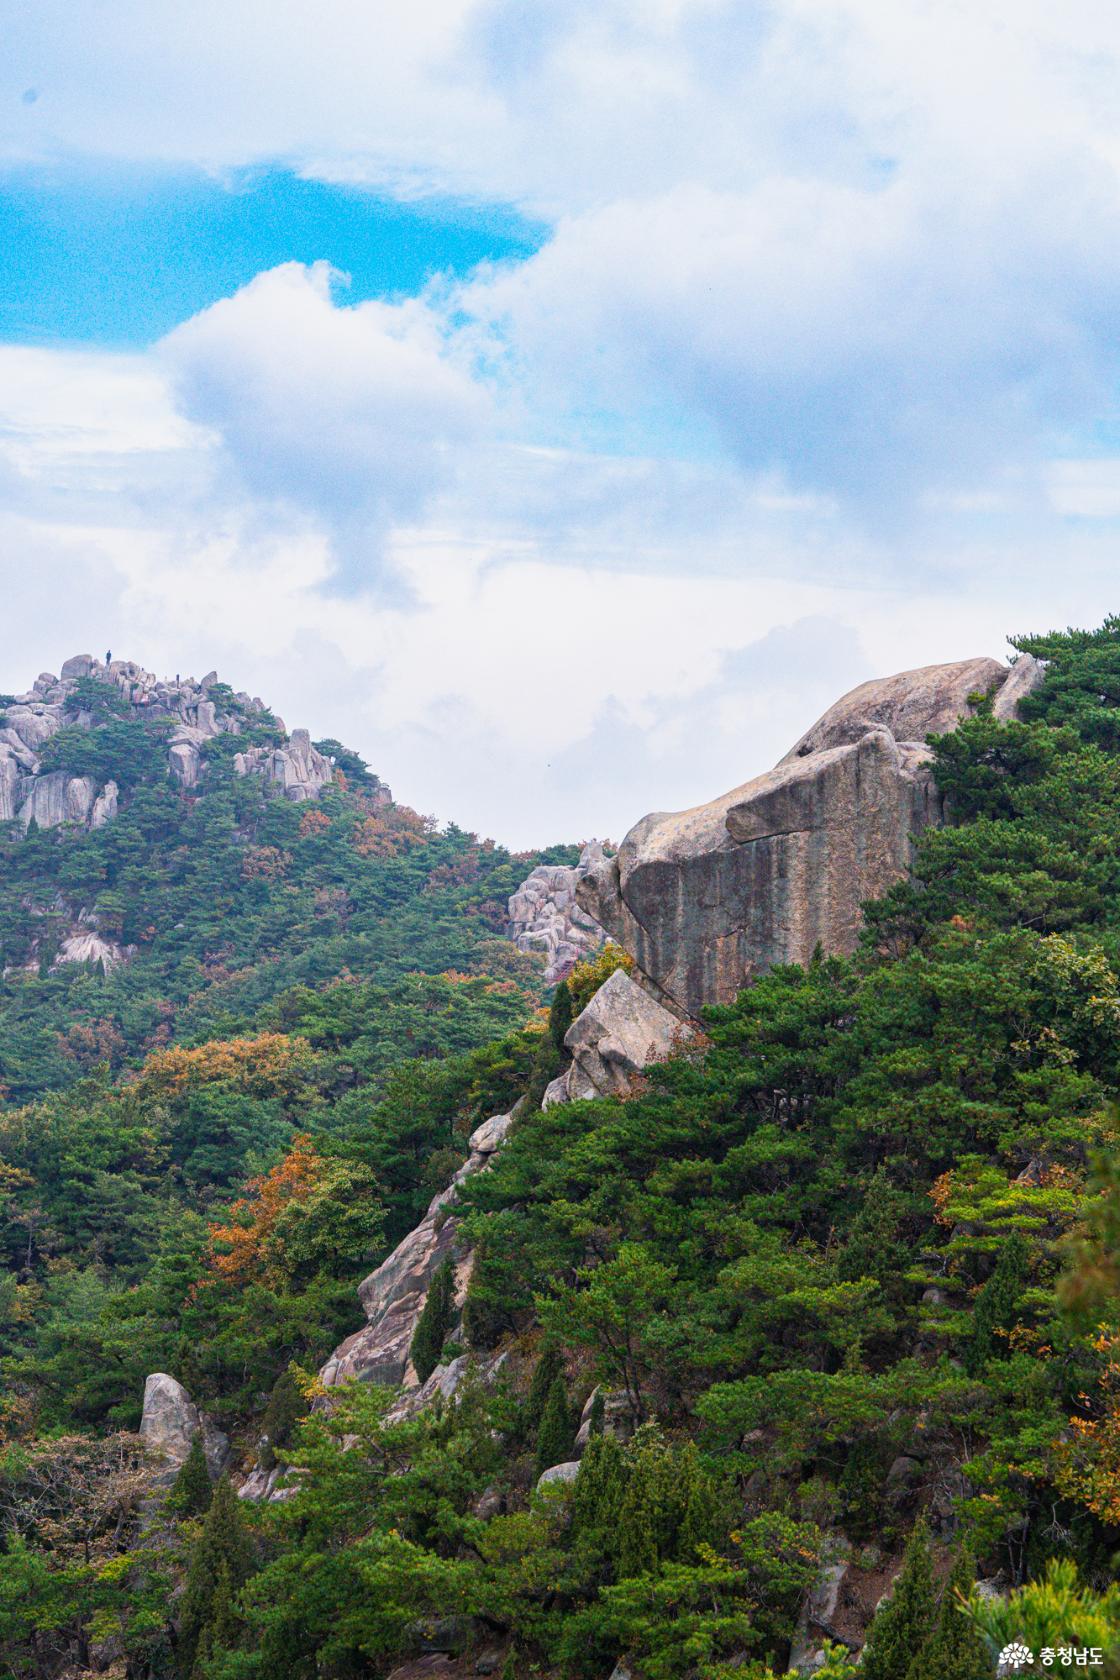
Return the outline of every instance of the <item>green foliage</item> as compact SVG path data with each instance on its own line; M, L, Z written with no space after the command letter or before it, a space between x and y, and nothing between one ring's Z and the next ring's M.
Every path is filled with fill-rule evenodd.
M574 967L565 982L568 992L572 1018L580 1014L597 991L616 970L621 969L628 973L633 968L633 960L619 944L609 943L603 946L595 956L585 959Z
M272 1470L277 1463L276 1448L284 1449L291 1441L295 1425L307 1411L307 1402L293 1369L289 1366L277 1378L261 1423L261 1436L264 1443L257 1460L263 1470Z
M553 1045L558 1052L564 1049L564 1039L573 1018L573 1003L571 990L566 980L561 980L556 988L550 1005L549 1018L549 1034Z
M388 809L359 777L300 810L240 782L216 750L199 795L139 781L107 831L0 840L0 944L11 972L0 988L0 1060L14 1100L0 1115L0 1344L9 1453L0 1470L0 1511L22 1511L41 1455L77 1513L96 1509L91 1459L113 1424L134 1424L145 1372L171 1368L238 1439L299 1467L285 1504L237 1509L227 1555L195 1515L139 1540L136 1489L88 1523L96 1562L83 1561L81 1527L6 1527L0 1557L0 1650L14 1676L45 1680L89 1666L81 1643L110 1626L138 1677L171 1671L169 1606L184 1606L186 1679L355 1680L410 1660L428 1623L448 1618L515 1653L516 1670L598 1680L621 1659L649 1680L762 1680L782 1671L828 1525L853 1541L852 1583L879 1595L878 1563L927 1509L939 1560L948 1537L963 1534L980 1571L1024 1582L1006 1602L957 1608L974 1571L962 1553L938 1603L929 1537L920 1521L859 1668L833 1648L822 1674L853 1680L987 1680L1002 1642L1116 1644L1113 1566L1120 1499L1120 1197L1116 1165L1120 1040L1120 621L1027 644L1050 664L1019 725L997 725L987 704L933 750L953 821L922 836L914 875L870 908L860 951L768 973L707 1018L704 1044L650 1072L633 1099L537 1106L561 1061L566 1022L622 958L616 947L574 972L544 1015L534 967L491 936L527 861ZM485 1386L475 1374L423 1416L386 1424L391 1395L360 1384L306 1413L302 1378L357 1324L354 1283L411 1228L462 1161L474 1125L516 1109L516 1123L490 1169L459 1185L457 1217L476 1257L462 1322L470 1347L506 1356ZM106 978L49 971L59 892L97 903L140 948L133 965ZM412 1349L418 1375L434 1370L451 1324L449 1267L434 1278ZM574 1451L570 1384L598 1389L578 1478L534 1493L533 1475ZM51 1642L30 1665L28 1593Z
M890 1598L877 1612L869 1630L860 1665L861 1680L907 1680L914 1660L923 1650L935 1626L936 1605L932 1574L928 1531L923 1521L915 1526L907 1547L902 1568Z
M1027 1583L1000 1600L973 1595L968 1604L969 1617L993 1657L1009 1642L1021 1641L1036 1653L1058 1647L1097 1648L1107 1653L1110 1660L1106 1675L1115 1674L1120 1647L1120 1586L1111 1583L1103 1592L1093 1589L1080 1580L1075 1562L1067 1558L1050 1560L1041 1579Z
M186 1458L178 1472L167 1501L168 1507L181 1517L194 1517L204 1515L209 1509L212 1500L213 1490L201 1436L196 1433Z
M410 1348L410 1357L420 1383L425 1382L439 1362L443 1346L454 1319L455 1278L453 1265L450 1259L446 1259L436 1269L431 1279L422 1312L416 1326Z
M963 1551L955 1562L944 1587L936 1626L910 1666L906 1680L985 1680L994 1673L992 1655L967 1613L966 1602L974 1584L974 1570L971 1557Z
M252 1572L252 1555L238 1500L227 1475L218 1481L198 1539L192 1550L178 1616L177 1668L182 1680L198 1680L208 1661L220 1651L232 1649L239 1639L241 1621L234 1601Z
M534 1474L538 1478L547 1469L557 1464L568 1461L573 1446L575 1424L564 1378L558 1373L550 1385L537 1431Z

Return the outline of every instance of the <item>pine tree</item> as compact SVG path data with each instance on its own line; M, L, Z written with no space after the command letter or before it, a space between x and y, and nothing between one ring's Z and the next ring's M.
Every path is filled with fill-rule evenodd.
M307 1410L305 1398L289 1366L282 1372L273 1387L261 1427L264 1443L259 1456L260 1466L267 1471L276 1466L275 1448L284 1446L290 1441L293 1426Z
M589 1535L597 1537L612 1555L617 1542L619 1515L626 1482L622 1448L613 1436L600 1436L591 1438L581 1460L580 1473L575 1483L572 1506L572 1520L575 1533L579 1536Z
M563 1375L564 1367L562 1355L558 1346L553 1341L546 1341L536 1364L523 1410L523 1425L526 1439L534 1439L539 1427L549 1393L556 1377Z
M992 1660L985 1644L969 1617L961 1611L961 1601L972 1589L974 1578L973 1559L963 1550L955 1563L944 1589L937 1624L933 1633L913 1661L907 1675L907 1680L988 1680L992 1673Z
M574 1433L571 1409L563 1376L556 1375L549 1390L538 1430L536 1446L535 1473L537 1478L547 1469L559 1463L567 1461L572 1450Z
M617 1552L619 1580L655 1572L660 1560L658 1537L660 1511L654 1480L642 1474L640 1466L632 1466L620 1507Z
M194 1680L200 1659L236 1642L238 1627L235 1599L252 1570L251 1552L239 1503L228 1477L223 1475L216 1487L198 1540L192 1552L179 1611L177 1665L181 1680Z
M572 996L566 980L561 980L554 993L549 1012L549 1034L553 1045L558 1052L564 1050L564 1039L573 1019Z
M178 1472L167 1500L168 1507L181 1517L202 1516L210 1507L213 1490L200 1432L193 1437L187 1457Z
M1014 1326L1020 1298L1027 1278L1028 1260L1026 1245L1017 1231L1002 1246L993 1272L976 1296L973 1306L972 1331L965 1353L965 1362L970 1375L979 1375L998 1350L997 1330L1009 1330Z
M605 1398L602 1388L598 1387L595 1392L589 1416L589 1436L593 1438L602 1435L604 1431L605 1411Z
M455 1283L451 1259L446 1259L436 1270L431 1280L423 1310L414 1332L409 1354L421 1384L426 1381L438 1364L443 1345L454 1318L454 1303Z
M935 1621L935 1603L928 1530L923 1519L915 1525L906 1550L902 1569L890 1600L878 1610L870 1628L859 1669L861 1680L907 1680L912 1663L927 1642Z

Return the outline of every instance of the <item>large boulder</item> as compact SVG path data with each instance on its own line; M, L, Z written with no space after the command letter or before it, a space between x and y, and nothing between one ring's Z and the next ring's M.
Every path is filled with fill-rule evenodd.
M1002 687L1014 682L1012 707L1041 677L1034 660L1020 660L1010 669L989 658L912 671L860 686L828 710L774 769L713 801L688 811L648 815L627 834L616 857L599 862L576 887L580 904L634 956L644 986L689 1017L708 1004L730 1002L749 979L778 963L808 963L818 945L827 953L849 953L858 942L862 902L880 895L909 870L915 836L943 820L944 802L932 779L926 734L946 732L969 710L970 695L994 692L997 709Z
M292 731L287 745L274 751L271 756L268 769L269 779L281 787L286 798L295 801L303 801L315 798L322 787L334 779L331 761L312 747L307 729L297 729Z
M87 826L94 805L96 785L90 777L70 777L64 770L25 779L21 788L22 800L18 815L25 830L33 819L41 829L56 827L63 823Z
M565 1079L564 1094L568 1100L630 1096L637 1078L650 1063L663 1060L694 1036L691 1029L639 986L621 967L601 986L569 1028L564 1042L573 1059Z
M209 1468L214 1476L220 1472L228 1455L228 1440L199 1410L184 1387L173 1377L165 1373L154 1373L146 1377L142 1416L139 1433L149 1451L165 1459L170 1468L177 1470L186 1460L194 1439L201 1432Z

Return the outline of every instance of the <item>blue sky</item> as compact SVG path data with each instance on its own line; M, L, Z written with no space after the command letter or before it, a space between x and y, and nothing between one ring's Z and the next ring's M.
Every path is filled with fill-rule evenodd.
M71 653L110 645L162 671L210 669L270 698L291 723L352 741L412 804L520 843L621 832L646 810L694 804L768 767L840 690L877 672L1004 649L1008 631L1098 620L1115 607L1120 468L1120 13L1104 0L948 0L555 0L425 0L409 9L367 0L0 0L0 578L0 689L15 690Z
M144 346L279 263L326 261L349 277L352 300L417 293L437 273L465 276L481 262L526 257L540 244L541 231L511 208L432 200L401 202L358 188L301 178L286 170L263 166L216 175L184 166L153 171L138 162L85 161L9 168L0 188L0 337L10 342L72 342L121 347Z

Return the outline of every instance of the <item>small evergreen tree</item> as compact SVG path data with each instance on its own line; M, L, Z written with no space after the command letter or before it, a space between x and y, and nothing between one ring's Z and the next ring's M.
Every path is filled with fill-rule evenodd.
M438 1363L443 1345L454 1318L454 1273L451 1260L447 1258L436 1270L431 1280L425 1304L414 1333L410 1349L410 1356L420 1382L426 1381Z
M558 1052L563 1051L565 1036L573 1018L572 999L571 992L566 980L561 980L557 986L551 1002L549 1014L549 1034L553 1045Z
M1001 1248L992 1274L976 1296L973 1307L972 1330L965 1352L965 1362L970 1375L979 1375L998 1350L997 1330L1011 1330L1017 1321L1017 1309L1027 1277L1028 1259L1026 1245L1018 1232L1013 1232Z
M259 1456L260 1466L267 1471L273 1469L277 1463L275 1449L286 1445L291 1438L293 1426L306 1411L306 1400L289 1366L278 1378L273 1388L261 1426L264 1443Z
M892 1597L877 1612L871 1625L860 1665L861 1680L907 1680L911 1666L929 1638L935 1619L935 1603L928 1530L924 1520L919 1520L912 1532Z
M545 1342L535 1367L523 1411L524 1434L527 1439L534 1439L539 1428L548 1396L555 1379L563 1375L564 1367L562 1355L557 1344L550 1340Z
M223 1476L215 1487L198 1541L192 1552L179 1611L177 1665L181 1680L195 1680L201 1662L221 1648L229 1648L237 1642L238 1625L235 1598L252 1570L251 1551L239 1503L228 1476Z
M985 1680L992 1674L992 1661L986 1645L962 1606L974 1584L974 1568L971 1556L963 1550L956 1561L944 1589L936 1627L908 1670L907 1680Z
M580 1539L587 1537L612 1557L617 1547L620 1510L626 1483L622 1448L613 1436L598 1435L590 1440L581 1460L580 1474L575 1483L572 1508L572 1519L575 1532Z
M572 1414L563 1377L557 1374L549 1390L538 1430L536 1446L535 1473L538 1478L546 1469L568 1460L572 1450L574 1433Z
M167 1500L168 1507L179 1516L190 1517L203 1515L210 1507L213 1489L200 1432L193 1437L187 1457L178 1472Z
M589 1435L593 1438L602 1435L604 1431L605 1409L605 1398L602 1388L598 1387L594 1395L589 1416Z

